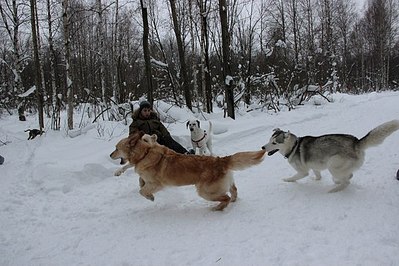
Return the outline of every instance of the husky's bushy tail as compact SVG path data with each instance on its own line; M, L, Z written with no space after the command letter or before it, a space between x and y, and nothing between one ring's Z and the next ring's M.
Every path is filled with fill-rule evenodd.
M385 139L386 138L394 132L399 129L399 120L394 120L387 122L373 129L365 136L359 140L359 149L364 150L370 147L376 146L382 143Z
M233 170L243 170L252 166L260 163L263 161L266 150L259 150L261 151L240 152L234 154L230 156L230 169Z

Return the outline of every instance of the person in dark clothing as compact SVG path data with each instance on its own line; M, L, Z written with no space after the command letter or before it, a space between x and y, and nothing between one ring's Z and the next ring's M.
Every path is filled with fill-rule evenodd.
M132 116L133 120L129 127L129 135L138 130L142 131L149 135L156 134L158 143L167 147L179 153L184 154L192 154L194 151L188 151L182 146L172 138L169 132L166 128L161 122L156 112L152 108L151 104L147 101L142 101L139 106L139 109L134 112Z

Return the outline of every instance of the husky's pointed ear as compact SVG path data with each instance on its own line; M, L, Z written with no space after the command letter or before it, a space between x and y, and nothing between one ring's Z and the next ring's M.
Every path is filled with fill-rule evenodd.
M280 131L282 131L278 128L274 128L273 131L273 132Z
M187 129L190 121L187 121L186 126Z
M196 120L198 128L200 128L200 121L198 120Z

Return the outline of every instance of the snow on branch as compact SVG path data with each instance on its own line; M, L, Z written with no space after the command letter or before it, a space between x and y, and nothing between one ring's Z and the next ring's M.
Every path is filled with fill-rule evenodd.
M24 98L29 96L31 94L35 92L36 88L35 86L32 86L30 89L23 93L18 95L18 97Z
M160 61L153 58L152 57L150 61L153 65L163 68L168 68L168 64Z

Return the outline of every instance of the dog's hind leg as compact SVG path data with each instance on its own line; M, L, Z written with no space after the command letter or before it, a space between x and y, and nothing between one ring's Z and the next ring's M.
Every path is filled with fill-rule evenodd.
M226 194L227 193L222 191L216 192L212 192L206 191L202 188L201 187L197 187L197 191L199 195L200 196L205 199L211 201L216 201L220 202L218 205L212 208L213 211L220 211L227 207L231 200L233 198L237 196L236 192L236 188L237 187L233 186L229 189L232 194L232 198ZM234 193L234 189L235 187L235 191Z
M220 203L216 206L211 209L214 211L221 211L226 207L227 207L231 200L231 198L226 194L218 197L216 197L213 199L210 200L215 201L219 201Z
M353 176L353 174L351 173L347 175L342 177L342 176L333 175L333 179L334 183L338 185L332 189L327 192L332 193L334 193L340 191L344 189L350 184L350 180ZM330 170L331 173L333 174L333 171Z
M337 186L332 189L327 192L329 193L334 193L342 190L346 188L350 183L349 181L342 181L342 182L337 185Z
M343 158L337 157L332 159L328 168L328 169L331 174L333 178L334 183L338 185L329 191L329 193L332 193L340 191L344 189L350 184L350 180L353 176L353 171L357 169L358 168L360 164L358 161L348 158Z
M235 202L237 198L237 188L234 183L233 183L231 187L230 188L231 202Z
M308 174L308 172L296 172L298 173L293 176L289 178L284 178L283 181L288 182L294 182L307 176Z

